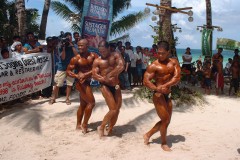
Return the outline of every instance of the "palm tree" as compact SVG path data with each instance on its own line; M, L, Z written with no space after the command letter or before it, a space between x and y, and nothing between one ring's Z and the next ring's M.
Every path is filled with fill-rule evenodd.
M26 24L26 15L25 4L25 0L16 0L15 3L17 12L18 26L18 30L19 36L25 36L26 30L27 29Z
M120 34L136 25L136 23L140 22L146 15L142 12L132 13L125 16L124 16L118 20L116 20L117 16L125 10L129 8L131 5L131 0L113 0L113 15L111 31L110 30L110 35L113 35ZM84 0L64 0L66 4L62 3L58 1L52 1L51 7L55 12L58 15L70 23L70 18L71 14L78 13L78 14L82 13L83 10ZM79 31L81 29L79 25L73 24L71 28L75 31ZM72 11L69 7L73 8L73 10Z
M0 10L0 36L2 36L7 40L8 44L11 44L12 43L12 39L14 35L19 35L18 16L17 18L16 11L17 11L16 7L16 3L13 1L9 2L6 0L2 1L0 3L1 7L2 6ZM25 26L26 24L26 29L22 34L24 38L26 32L31 31L35 33L38 33L39 31L39 26L37 21L39 16L38 14L38 10L36 9L26 9L26 19Z
M44 6L42 14L41 22L40 27L39 39L45 39L46 33L47 20L50 6L51 2L51 0L45 0Z

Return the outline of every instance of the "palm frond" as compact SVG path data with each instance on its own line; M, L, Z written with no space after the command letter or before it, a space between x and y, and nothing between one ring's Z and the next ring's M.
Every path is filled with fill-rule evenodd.
M133 27L139 22L144 19L147 15L140 11L140 12L129 14L127 16L123 16L120 20L113 22L112 25L110 34L111 36L114 35L119 34L127 30L128 30Z
M68 6L58 1L52 1L51 3L51 7L56 14L60 16L67 21L70 22L70 15L74 13L72 10L70 10Z
M81 13L83 9L84 4L84 0L63 0L72 7L76 12Z
M122 12L126 9L128 9L131 5L131 0L113 0L113 19L115 19L118 15L118 14Z

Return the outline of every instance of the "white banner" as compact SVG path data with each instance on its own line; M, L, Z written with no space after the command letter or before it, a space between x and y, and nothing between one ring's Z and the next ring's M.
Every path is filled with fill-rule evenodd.
M0 104L9 101L20 98L27 95L43 89L51 85L52 77L52 64L51 55L48 53L35 53L33 54L28 54L20 56L16 58L12 58L1 60L0 61Z

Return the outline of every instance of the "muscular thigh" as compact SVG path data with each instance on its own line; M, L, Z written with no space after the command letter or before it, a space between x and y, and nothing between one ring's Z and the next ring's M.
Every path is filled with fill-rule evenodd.
M81 84L77 83L76 86L77 90L80 92L80 96L85 102L90 103L94 103L95 101L92 90L90 86L90 85L85 84Z
M153 101L156 111L158 115L161 119L162 120L164 120L170 118L171 114L172 113L169 113L168 103L167 103L163 94L159 95L161 96L156 96L156 94L154 94L153 97Z
M122 98L121 89L120 88L116 90L114 97L116 104L118 109L120 109L120 108L122 104Z
M103 85L101 88L101 90L103 97L104 97L107 104L110 110L112 110L117 109L117 108L116 104L115 99L112 93L107 86Z

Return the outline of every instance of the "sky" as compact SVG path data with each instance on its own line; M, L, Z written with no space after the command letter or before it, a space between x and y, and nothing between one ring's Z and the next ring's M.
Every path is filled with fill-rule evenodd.
M199 26L206 24L206 7L205 0L172 0L172 6L177 8L192 7L194 22L188 22L188 15L179 13L172 14L172 24L177 24L177 26L182 28L182 33L174 32L174 36L178 38L178 44L175 48L185 48L189 47L193 49L201 49L201 33L195 29ZM217 38L227 38L235 40L240 41L240 30L239 32L240 24L240 9L239 11L240 1L238 0L211 0L212 10L212 26L219 26L223 28L223 32L219 32L216 30L213 31L213 49L216 49L216 42ZM139 23L133 28L124 33L129 33L131 42L133 46L151 47L153 43L152 35L156 35L152 29L149 25L156 25L156 22L152 21L151 18L154 14L150 14L145 20ZM46 36L60 35L60 31L70 31L70 24L62 19L58 16L50 9L47 26ZM120 16L130 13L142 11L146 8L146 3L159 4L161 0L131 0L131 7L127 10L123 12ZM39 11L39 15L41 15L43 8L44 0L30 0L26 1L26 8L37 8ZM149 7L152 13L156 8L153 7ZM111 40L115 37L110 37ZM39 20L40 23L40 17Z

